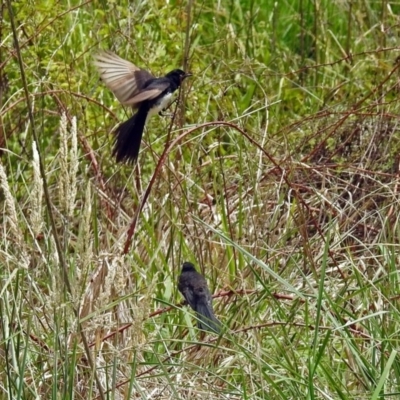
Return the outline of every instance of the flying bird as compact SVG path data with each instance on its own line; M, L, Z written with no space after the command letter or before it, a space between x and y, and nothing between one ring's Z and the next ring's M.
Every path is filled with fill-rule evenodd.
M193 264L189 262L183 262L182 271L178 279L178 288L189 305L196 312L198 320L198 328L205 331L213 332L218 334L221 330L221 322L215 317L212 304L212 298L205 279L199 272L197 272Z
M94 64L97 68L104 83L114 94L121 104L129 106L138 111L130 118L117 127L114 147L112 155L116 157L117 162L125 162L133 164L137 160L144 128L146 121L150 116L161 112L169 107L173 100L173 94L180 86L184 79L192 75L179 69L175 69L168 73L164 77L156 78L150 73L136 66L130 62L121 58L110 51L101 51L94 56Z

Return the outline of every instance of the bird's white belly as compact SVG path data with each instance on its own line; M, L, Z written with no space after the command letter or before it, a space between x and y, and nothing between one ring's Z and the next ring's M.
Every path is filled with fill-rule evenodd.
M173 93L167 93L160 101L160 102L153 106L149 112L149 116L152 115L159 113L159 112L164 110L170 105L173 100Z

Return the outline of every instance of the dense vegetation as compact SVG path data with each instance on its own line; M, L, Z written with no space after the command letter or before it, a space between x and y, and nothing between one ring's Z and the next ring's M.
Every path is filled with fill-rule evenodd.
M399 122L399 1L323 0L164 2L160 0L75 2L5 0L2 4L0 30L0 200L2 204L0 262L0 399L12 399L371 399L400 397L399 312ZM117 164L111 156L114 128L132 112L123 108L101 82L91 60L98 49L109 49L159 76L178 66L195 74L185 82L174 118L154 117L147 126L137 167ZM206 276L214 296L214 308L225 329L220 337L200 333L191 310L184 306L175 284L184 260L193 261Z

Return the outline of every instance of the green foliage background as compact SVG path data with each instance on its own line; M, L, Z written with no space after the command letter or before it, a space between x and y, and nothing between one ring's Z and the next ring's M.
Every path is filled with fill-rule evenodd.
M1 5L0 91L1 203L3 207L0 252L0 366L0 398L17 399L45 398L292 399L374 399L399 397L398 335L400 324L398 308L398 187L399 1L323 0L182 2L178 1L6 1ZM182 89L180 107L171 129L171 119L155 117L148 123L137 167L116 164L111 156L113 129L132 112L122 107L100 81L91 56L100 49L108 49L159 76L178 66L195 74ZM215 310L225 327L222 337L203 338L189 309L180 308L176 282L182 261L192 260L207 277L211 290L216 293ZM43 167L44 193L32 149L35 131ZM180 135L165 160L159 156ZM73 151L75 116L78 154Z

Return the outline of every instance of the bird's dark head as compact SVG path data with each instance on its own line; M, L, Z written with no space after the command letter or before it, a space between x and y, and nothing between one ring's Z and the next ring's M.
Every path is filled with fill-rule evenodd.
M187 73L180 69L174 69L165 76L178 80L180 82L181 82L186 78L192 76L192 74L191 73Z
M183 272L196 271L195 267L192 263L188 262L184 262L182 266L182 274Z

